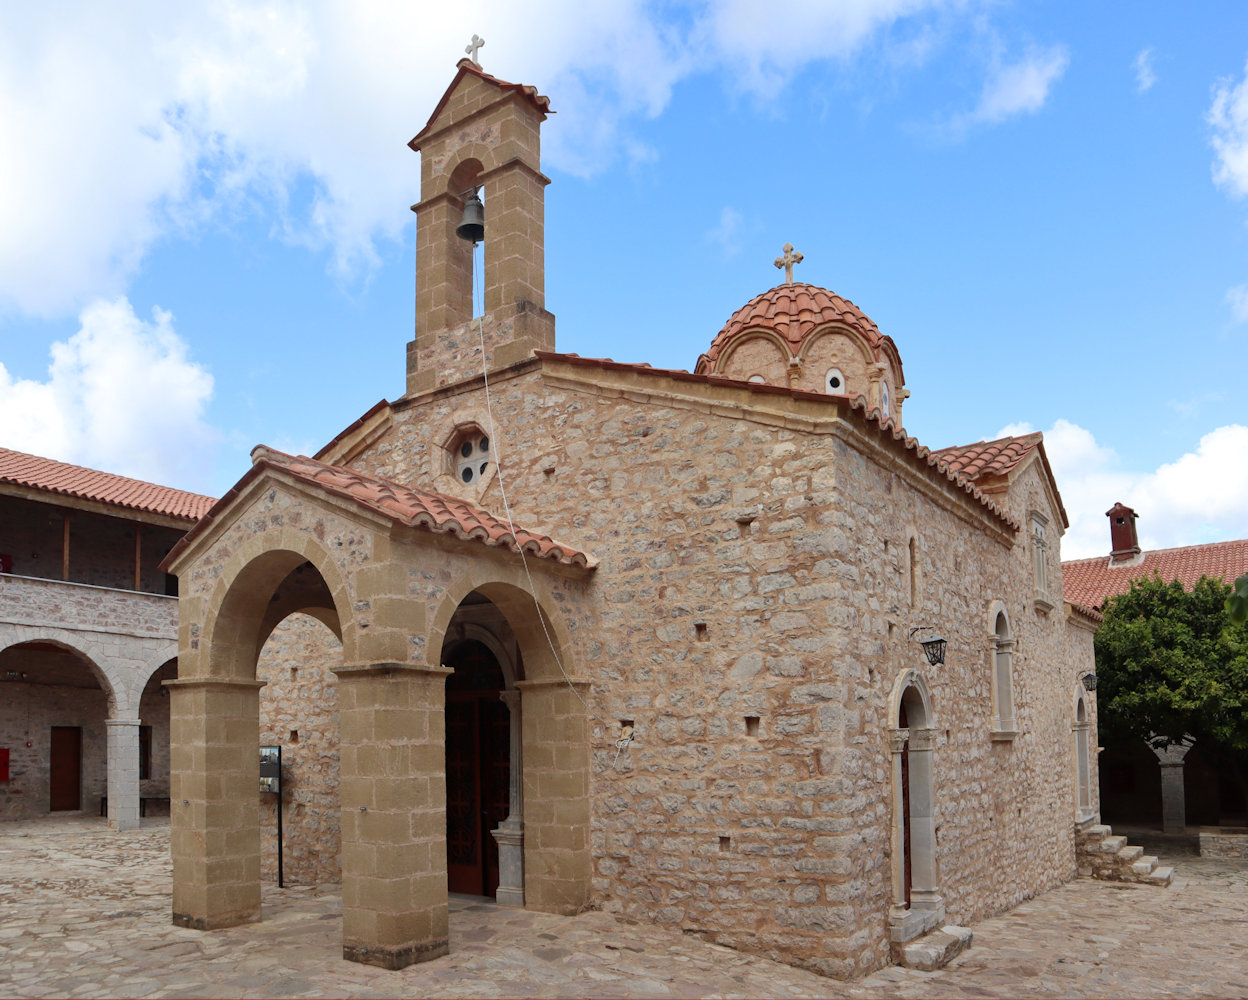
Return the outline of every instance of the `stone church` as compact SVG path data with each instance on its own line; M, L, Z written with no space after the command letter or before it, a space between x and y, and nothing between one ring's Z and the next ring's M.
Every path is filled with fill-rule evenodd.
M405 393L375 406L310 458L257 447L251 469L176 546L162 565L180 581L178 679L170 681L174 922L209 929L260 920L257 657L269 634L296 611L321 620L342 643L334 667L344 957L395 969L448 952L448 892L490 896L505 904L571 914L592 906L845 978L894 961L906 942L993 914L1075 875L1078 834L1096 821L1095 698L1085 689L1098 613L1062 600L1060 541L1067 520L1039 434L932 452L902 430L907 390L899 347L848 299L792 277L797 255L785 248L785 281L747 301L712 337L690 373L558 353L544 294L544 191L538 141L549 100L465 61L410 148L420 153L415 338L408 344Z

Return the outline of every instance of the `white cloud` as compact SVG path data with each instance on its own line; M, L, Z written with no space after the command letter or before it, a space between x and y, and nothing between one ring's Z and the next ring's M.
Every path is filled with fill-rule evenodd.
M973 124L994 124L1020 114L1036 112L1044 106L1053 85L1064 73L1069 63L1069 56L1064 46L1058 46L1043 50L1034 50L1015 63L997 66L986 81L977 106L957 123L963 126Z
M1064 560L1109 554L1109 532L1105 512L1119 500L1137 511L1141 543L1144 548L1161 548L1248 537L1248 425L1227 425L1202 436L1196 449L1151 470L1128 470L1114 450L1098 443L1090 431L1063 419L1045 431L1045 446L1071 525L1061 542ZM1035 428L1018 424L1002 429L999 435L1028 433Z
M943 14L965 18L981 0L794 0L780 18L758 0L666 5L638 0L533 0L470 0L450 7L388 0L224 0L208 5L139 0L121 7L50 2L8 9L0 42L0 120L6 124L0 151L0 311L62 316L97 298L123 294L147 251L161 238L190 232L210 219L259 214L279 239L329 252L332 272L347 282L364 277L413 219L405 208L418 196L419 162L405 146L443 89L473 29L487 38L480 57L486 70L506 79L530 81L558 99L542 140L548 166L587 176L620 159L643 164L657 155L637 133L637 121L663 112L677 83L696 73L720 72L738 88L767 98L813 62L851 57L879 40L885 54L907 46L896 25L917 37ZM1050 54L998 71L980 112L986 119L1037 107L1066 57Z
M725 256L734 256L742 250L742 230L745 219L739 211L730 206L724 206L720 214L718 225L707 232L706 237L709 241L719 245Z
M1228 289L1225 299L1231 306L1233 318L1238 323L1248 322L1248 285L1239 285Z
M1216 155L1213 167L1214 182L1229 189L1234 196L1241 196L1248 192L1248 66L1244 78L1236 85L1229 79L1221 81L1215 89L1214 100L1205 118L1213 131L1210 141Z
M1138 53L1134 61L1134 67L1136 78L1137 93L1143 93L1149 90L1156 82L1157 78L1152 63L1153 49L1149 46Z
M47 381L15 379L0 364L0 444L18 450L200 492L208 487L209 459L219 435L203 421L203 412L213 392L213 376L190 359L187 346L174 330L172 315L156 308L150 322L139 320L126 298L95 302L81 312L79 329L69 340L53 344Z

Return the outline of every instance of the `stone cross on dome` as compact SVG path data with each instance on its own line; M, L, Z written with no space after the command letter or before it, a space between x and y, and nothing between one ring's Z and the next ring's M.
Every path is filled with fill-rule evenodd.
M464 50L473 64L480 67L480 63L477 55L478 51L485 43L484 39L474 33L470 43Z
M785 270L785 284L792 284L793 278L793 266L805 260L802 252L795 252L792 243L786 243L783 248L783 255L774 261L774 266Z

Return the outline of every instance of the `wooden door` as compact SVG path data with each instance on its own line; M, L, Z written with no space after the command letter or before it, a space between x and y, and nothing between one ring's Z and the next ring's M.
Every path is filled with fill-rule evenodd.
M72 811L81 809L81 728L54 726L51 730L50 753L50 811Z
M446 662L455 672L448 678L446 700L447 865L449 891L475 895L495 896L499 880L498 845L490 833L508 814L510 719L508 710L499 698L504 682L497 662L486 646L471 641L460 645Z

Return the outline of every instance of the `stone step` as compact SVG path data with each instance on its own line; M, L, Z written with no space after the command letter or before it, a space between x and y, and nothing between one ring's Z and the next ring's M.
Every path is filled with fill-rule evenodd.
M933 971L943 967L956 956L971 946L973 939L973 932L968 928L952 925L946 925L901 946L900 965L922 971Z
M1091 843L1098 842L1111 835L1112 835L1112 828L1103 824L1096 824L1079 831L1079 837L1086 843Z
M1141 857L1134 862L1132 866L1132 871L1137 875L1142 876L1146 876L1152 873L1157 867L1158 860L1156 856L1146 856Z
M1111 854L1116 854L1127 845L1127 840L1126 836L1116 835L1105 838L1101 843L1101 849L1102 853Z
M1117 852L1118 859L1125 863L1133 863L1139 859L1143 854L1143 847L1136 845L1127 845Z
M1169 886L1173 879L1173 867L1169 866L1164 866L1156 868L1142 880L1147 883L1162 886Z

